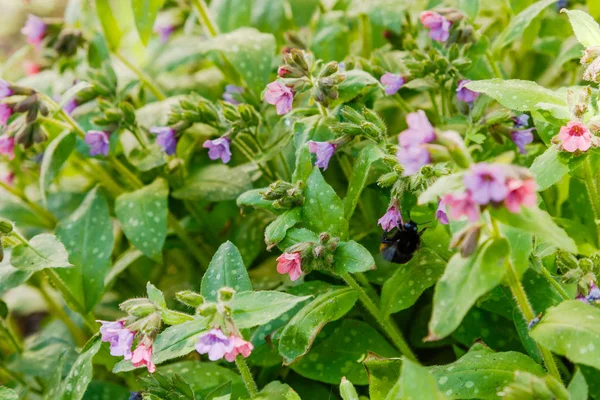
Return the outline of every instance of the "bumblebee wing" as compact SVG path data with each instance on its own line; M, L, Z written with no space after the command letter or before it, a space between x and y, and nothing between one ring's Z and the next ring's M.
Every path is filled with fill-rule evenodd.
M397 251L397 246L394 244L390 245L386 245L388 246L382 245L380 248L380 252L382 256L386 261L393 262L393 261L398 250Z

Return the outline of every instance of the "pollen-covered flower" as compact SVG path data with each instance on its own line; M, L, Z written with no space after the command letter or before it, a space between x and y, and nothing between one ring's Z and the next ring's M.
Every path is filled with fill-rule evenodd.
M252 343L244 340L243 338L232 334L230 337L230 341L233 345L233 349L229 352L225 354L225 359L230 362L233 362L238 354L242 354L243 357L246 358L250 355L254 347Z
M392 95L398 92L400 88L404 85L405 81L404 77L400 75L391 73L387 71L382 77L381 75L380 81L384 87L384 92L385 90L386 95Z
M232 154L230 150L230 140L226 137L222 137L212 140L206 140L202 146L209 149L208 153L210 160L216 160L220 158L224 164L229 162Z
M176 153L177 141L177 137L176 132L173 128L169 127L151 127L149 131L156 136L156 142L163 150L167 155L172 155Z
M316 154L317 158L314 165L325 170L328 168L329 161L335 152L336 145L328 142L316 142L312 140L308 142L308 147L311 154Z
M432 11L425 11L420 14L420 20L424 27L429 30L429 34L430 38L434 40L442 43L446 41L449 37L449 31L451 24L451 22L443 16L436 12Z
M27 42L37 47L39 47L44 36L46 32L47 26L43 21L43 20L36 16L31 14L29 14L25 24L21 30L21 33L27 36Z
M511 138L513 142L514 142L518 149L521 154L526 154L527 152L525 148L526 145L532 143L534 138L533 134L534 128L530 128L528 129L511 131Z
M124 356L124 360L130 360L132 357L131 349L135 333L124 327L124 321L96 321L102 323L100 330L102 341L110 343L110 354L114 356Z
M477 98L480 94L465 87L471 80L465 79L459 81L457 86L456 93L457 99L462 102L473 103Z
M15 156L14 152L15 144L15 138L7 135L6 134L1 136L0 137L0 154L6 155L7 156L12 160Z
M301 256L299 252L294 252L292 253L284 253L277 258L277 272L281 274L289 274L290 279L293 281L297 280L302 274L301 265Z
M588 128L583 123L576 121L571 121L565 126L561 127L556 139L559 143L559 147L568 152L574 152L578 150L585 152L592 146L592 136Z
M438 202L438 207L436 211L435 217L441 224L446 225L449 223L448 217L446 213L446 205L444 201L440 198Z
M537 186L533 179L527 179L523 180L515 179L509 179L506 184L508 191L504 204L509 211L513 213L518 213L522 207L533 207L537 202L536 190Z
M239 86L229 84L225 86L225 90L222 95L222 99L234 105L238 105L242 103L238 100L239 95L244 92L244 88Z
M109 135L106 131L102 131L91 130L86 133L84 140L90 147L89 152L90 156L95 156L101 154L107 157L109 150Z
M221 330L216 328L200 335L199 339L195 346L196 349L199 354L208 354L209 360L214 361L221 359L228 353L232 352L234 348L234 344L231 339L226 336Z
M266 92L264 94L264 98L267 103L271 104L276 106L276 110L278 115L282 115L288 113L290 110L291 112L294 95L291 89L282 83L277 81L275 81L268 84Z
M387 210L385 214L378 220L378 224L381 225L383 230L389 232L394 228L398 228L400 223L402 220L401 212L395 205L391 205Z
M404 167L403 175L408 176L417 173L424 165L428 164L431 160L429 152L424 145L436 139L435 132L424 111L420 110L405 116L409 128L399 134L398 138L400 146L396 154L398 161Z
M479 219L479 207L472 197L470 192L466 191L466 192L456 194L447 194L443 196L442 200L446 206L448 211L448 216L453 220L459 220L463 215L467 217L469 221L474 222Z
M13 113L13 109L9 105L4 103L0 103L0 126L6 126L7 123L9 119Z
M0 79L0 99L2 99L13 95L14 93L9 83L4 80Z
M148 372L153 373L156 371L156 367L152 360L152 355L153 351L152 344L146 345L145 343L141 343L134 351L132 355L131 361L134 367L138 367L144 365L146 365Z
M480 205L484 205L490 202L501 202L506 198L508 191L506 184L506 178L503 166L484 163L479 163L471 166L470 170L464 175L463 180L465 186L470 193L473 200Z

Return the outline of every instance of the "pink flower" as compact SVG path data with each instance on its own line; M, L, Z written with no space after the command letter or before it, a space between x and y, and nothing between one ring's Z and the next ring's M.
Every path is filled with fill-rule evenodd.
M43 20L36 16L31 14L29 14L25 24L21 30L21 33L27 36L27 42L39 48L42 40L46 32L47 25L43 21Z
M90 146L89 155L93 156L101 154L107 157L109 150L109 134L104 131L99 131L91 130L86 133L84 140Z
M135 333L124 327L124 321L96 321L102 323L100 330L102 341L110 343L110 354L114 356L123 356L127 360L132 359L132 354L131 349Z
M276 106L276 110L278 115L282 115L288 113L292 108L292 104L294 95L291 89L282 83L275 81L268 84L266 92L264 94L264 98L267 103L271 104Z
M6 126L7 123L9 119L13 113L13 109L9 105L4 103L0 103L0 126Z
M15 174L14 173L9 171L2 174L2 175L0 178L1 181L10 186L12 186L14 182L15 176Z
M293 253L284 253L277 258L277 272L281 274L289 274L290 279L293 281L297 280L302 274L301 265L301 256L299 252L295 252Z
M9 83L4 80L0 79L0 99L2 99L13 95L14 93Z
M131 360L133 366L138 367L146 364L148 372L153 373L156 371L156 367L152 360L152 353L153 351L151 343L148 347L145 343L141 343L134 351Z
M209 149L208 155L211 160L215 160L220 158L222 162L226 164L230 161L232 154L230 150L230 140L226 137L222 137L217 139L211 140L206 140L202 146Z
M397 158L404 168L403 175L408 176L417 173L422 167L430 162L430 154L424 145L436 139L435 132L424 111L420 110L406 116L408 128L399 134L398 138L400 146L397 152Z
M440 198L438 202L438 207L436 211L435 218L442 224L447 225L449 222L448 217L446 213L446 205L443 200L443 199Z
M15 153L14 155L15 141L14 137L11 137L7 135L3 135L1 136L0 137L0 154L7 155L11 160L14 159Z
M37 74L41 71L41 69L40 65L32 61L27 60L23 62L23 69L26 76L33 76Z
M466 188L471 194L474 201L481 205L487 204L491 201L496 202L501 202L506 198L508 191L506 184L506 178L503 166L484 163L479 163L471 166L470 170L464 175L463 180Z
M405 78L400 75L387 72L380 78L380 82L384 85L384 88L386 95L392 95L398 92L400 88L405 84Z
M316 154L317 158L314 166L327 170L329 162L335 151L337 145L327 142L315 142L311 140L308 143L309 150L311 154Z
M591 147L592 141L592 136L588 128L583 123L576 121L571 121L565 126L561 127L557 139L561 142L560 147L568 152L574 152L578 150L582 151L586 151Z
M449 37L449 30L452 23L444 17L438 13L433 11L425 11L420 14L420 20L424 27L429 30L429 36L434 40L440 42L445 42Z
M217 328L201 334L195 346L198 353L201 354L208 354L209 360L214 361L221 359L227 354L233 351L235 345L233 341L224 334L221 330Z
M472 198L469 191L458 194L447 194L443 196L442 200L447 207L449 216L451 219L456 220L466 215L470 222L476 222L479 218L479 207Z
M464 79L459 81L456 91L456 95L458 100L462 102L471 103L475 101L479 95L479 93L472 91L464 86L468 83L472 81L470 80Z
M242 354L244 358L247 358L251 353L253 349L253 346L251 342L246 341L242 338L238 336L232 334L230 337L230 342L233 343L233 349L229 352L225 354L225 359L230 362L233 362L238 354Z
M505 205L508 210L513 213L518 213L521 207L533 207L537 202L536 190L537 186L533 179L520 180L518 179L509 179L506 184L508 191L505 201Z
M385 214L378 220L378 224L382 227L383 230L389 232L394 228L398 228L399 224L402 220L401 212L397 209L395 205L391 205L387 210Z

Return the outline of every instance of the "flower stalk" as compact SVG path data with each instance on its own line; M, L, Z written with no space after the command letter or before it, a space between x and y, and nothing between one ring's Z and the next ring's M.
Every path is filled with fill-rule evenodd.
M235 360L236 365L241 375L242 379L249 394L251 398L255 398L258 394L258 389L251 372L244 358L241 354L238 354Z

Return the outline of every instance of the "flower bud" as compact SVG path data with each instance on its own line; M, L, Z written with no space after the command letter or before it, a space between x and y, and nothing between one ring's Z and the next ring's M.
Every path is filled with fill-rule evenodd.
M199 315L207 317L210 317L215 315L217 311L217 307L215 303L205 303L201 305L200 305L197 310Z
M423 146L425 147L429 153L430 157L432 163L436 163L447 162L452 159L449 152L447 148L441 145L437 144L427 144Z
M220 105L224 116L227 120L232 121L237 121L241 119L240 114L236 106L232 104L229 102L223 101L219 101L219 105Z
M36 113L38 108L37 104L39 101L37 94L32 94L21 101L15 104L13 108L15 112L22 113L27 112L34 107L35 107Z
M570 270L579 269L579 263L577 259L573 254L558 250L556 254L556 263L557 267L560 271L564 273Z
M2 218L0 218L0 234L6 235L9 234L13 231L13 223L10 221L6 219Z
M224 287L218 290L218 301L223 302L227 302L231 300L233 296L236 292L233 288L225 287Z
M339 68L339 66L337 62L333 61L325 65L322 69L319 75L320 79L321 78L327 77L333 74L338 72Z
M477 225L469 225L462 229L462 230L455 234L450 243L450 247L454 249L459 247L461 255L465 258L469 256L474 253L477 248L481 231L481 225L475 224Z
M349 106L343 106L340 112L343 119L348 121L354 124L361 124L365 119L365 117L360 113L351 107Z
M26 149L30 147L33 143L33 136L34 124L29 124L31 125L27 125L22 129L15 135L15 142L21 145Z
M598 57L588 66L584 72L583 77L584 80L589 81L596 83L600 83L600 57Z
M462 138L457 132L451 131L446 131L437 135L437 142L446 147L449 152L452 159L459 167L464 168L468 168L472 161L469 153L466 147Z
M593 46L586 49L585 48L584 54L581 59L580 61L582 65L587 66L599 57L600 57L600 46Z
M180 291L175 294L177 300L182 303L191 307L196 308L204 304L205 300L203 296L198 293L188 290Z
M256 109L252 106L248 104L242 104L238 106L238 110L240 115L241 120L245 121L245 126L258 126L260 120L260 116Z
M120 309L130 315L135 316L141 318L148 316L156 311L156 307L149 299L145 298L133 298L135 299L130 299L123 302L119 305Z
M344 377L343 376L341 381L340 388L340 394L343 400L358 400L359 398L356 390L352 383L349 381Z
M384 187L389 187L395 184L397 181L399 177L397 173L395 172L390 172L380 176L377 181L377 184L381 187L386 188Z
M593 261L588 258L581 258L578 263L581 270L585 273L593 272L595 266Z
M307 74L308 74L309 68L309 63L307 59L307 56L305 52L299 49L292 49L290 53L291 55L291 60L295 63L298 68Z

